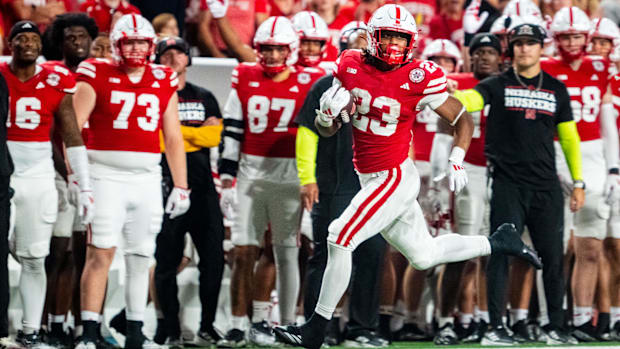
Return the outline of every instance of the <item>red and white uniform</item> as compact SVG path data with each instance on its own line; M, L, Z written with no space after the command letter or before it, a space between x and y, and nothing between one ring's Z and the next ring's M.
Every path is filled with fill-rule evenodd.
M381 71L364 62L361 50L347 50L341 55L334 75L341 85L356 97L357 113L352 117L353 135L354 165L359 173L362 188L339 218L330 224L328 241L352 250L360 243L380 232L396 247L403 247L398 237L413 234L422 241L416 251L407 251L407 256L416 256L411 262L424 268L433 258L435 251L424 251L425 240L432 239L427 229L422 211L416 199L420 188L419 175L413 163L408 157L414 120L418 112L428 106L432 110L443 104L448 97L446 90L447 80L443 70L435 62L415 60L393 71Z
M86 231L86 226L82 225L75 206L69 202L68 183L56 170L55 175L55 183L59 198L57 219L54 225L53 232L53 237L62 237L67 238L71 237L73 231ZM74 81L77 75L69 69L62 61L46 61L40 65L50 70L59 72L63 74L68 74ZM63 145L62 138L57 130L53 135L52 142L62 154ZM83 134L88 130L84 129Z
M620 238L620 204L616 203L612 208L611 212L611 216L609 222L609 229L608 233L613 238ZM618 114L620 114L620 74L615 74L610 80L610 87L612 95L613 104ZM620 117L617 117L617 126L620 131Z
M261 65L253 63L242 63L232 72L232 89L224 110L224 148L221 160L231 164L233 171L220 169L220 179L235 177L237 171L238 213L231 228L231 239L234 245L259 245L263 240L263 234L270 223L274 244L296 246L300 212L299 189L295 157L295 143L297 128L293 121L301 107L308 92L314 82L323 75L321 70L314 68L288 67L291 71L290 76L284 81L276 82L265 75Z
M467 170L469 180L468 184L455 198L455 217L458 228L458 233L464 235L488 235L490 228L488 224L490 211L489 198L487 194L487 185L486 158L484 154L486 115L489 109L489 105L485 105L482 111L471 113L474 123L474 130L470 146L465 156L465 167ZM458 73L449 75L448 78L457 82L459 90L471 89L477 85L479 80L474 77L472 73Z
M167 67L153 64L146 65L145 70L139 81L132 81L117 63L106 60L90 59L81 63L77 70L77 80L91 85L96 93L95 106L88 120L89 124L87 146L94 186L93 194L97 205L92 227L92 244L100 248L109 248L117 246L122 232L132 234L126 239L125 252L150 256L154 250L155 235L159 232L163 214L161 187L160 149L159 138L163 115L171 98L176 92L178 81L177 74Z
M607 173L601 136L600 114L602 98L607 91L611 68L608 61L596 56L584 56L578 70L573 70L570 65L558 58L551 58L541 61L541 66L546 72L555 77L566 85L571 101L573 115L581 140L581 148L583 163L583 174L587 187L587 198L584 207L574 215L568 208L569 201L566 199L565 218L566 216L565 229L571 229L574 225L574 235L581 237L593 237L599 239L604 239L606 235L606 222L609 217L609 206L605 205L603 194ZM556 164L559 176L565 186L572 187L572 181L568 167L558 142L556 142Z
M15 166L15 171L11 178L11 185L15 190L15 195L12 200L15 220L12 239L17 256L33 258L45 257L49 252L49 244L54 223L57 217L58 199L54 181L55 172L52 160L52 147L50 135L56 112L65 94L75 92L75 81L68 71L60 68L52 70L37 65L35 75L25 82L20 81L12 72L7 63L0 63L0 73L5 77L9 90L10 97L9 114L7 121L7 144Z

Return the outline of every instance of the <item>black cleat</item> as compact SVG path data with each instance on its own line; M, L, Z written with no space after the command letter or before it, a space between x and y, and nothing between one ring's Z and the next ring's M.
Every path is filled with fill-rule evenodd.
M601 340L598 336L596 328L592 324L592 319L590 321L582 325L577 327L573 327L572 334L579 342L595 342Z
M123 310L114 316L111 320L108 327L112 328L124 336L128 335L127 334L127 330L126 329L127 325L125 309L123 309Z
M503 223L489 238L492 254L499 253L516 256L526 260L537 269L542 269L542 263L535 250L525 244L519 235L514 224L510 223Z
M484 336L481 340L481 346L513 346L519 344L510 334L505 327L499 326L487 330Z
M577 339L572 336L561 329L548 324L542 328L546 335L546 345L560 345L565 344L574 345L578 344Z
M402 341L406 342L413 341L419 341L427 339L429 337L426 332L419 328L417 324L413 323L406 323L401 329L395 332L393 336L395 341Z
M446 323L442 328L441 327L435 336L433 341L435 345L453 345L458 344L458 337L454 329L454 324L450 323Z
M341 341L340 330L340 318L334 317L328 322L324 341L324 345L330 347L339 345Z
M314 313L306 323L300 326L277 326L274 328L274 332L278 341L295 346L300 346L311 349L320 349L325 339L325 332L328 320L319 315Z

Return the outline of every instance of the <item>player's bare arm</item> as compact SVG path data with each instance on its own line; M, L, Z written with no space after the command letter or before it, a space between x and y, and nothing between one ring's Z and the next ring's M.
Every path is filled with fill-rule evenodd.
M454 139L453 143L454 147L458 147L466 151L469 147L474 129L474 125L472 117L466 110L459 100L451 96L446 100L442 105L435 109L435 112L441 116L450 126L454 126ZM443 123L439 123L440 126Z
M76 119L77 121L77 125L79 128L81 130L89 119L90 115L94 109L96 101L96 93L94 89L90 84L83 82L78 82L76 85L76 91L73 95L72 101Z
M76 115L74 109L71 95L65 95L60 104L56 116L56 121L58 125L60 133L67 148L77 146L84 146L83 142L77 122Z
M172 96L164 113L163 118L163 129L162 129L164 137L166 158L169 165L175 187L188 189L187 175L186 158L178 114L178 97L176 91Z

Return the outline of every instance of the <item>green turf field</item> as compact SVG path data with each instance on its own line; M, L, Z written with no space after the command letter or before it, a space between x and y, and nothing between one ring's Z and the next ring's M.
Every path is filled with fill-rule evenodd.
M588 348L605 349L609 348L620 349L620 342L600 342L596 343L586 343L573 346L547 346L541 343L532 343L534 344L516 346L511 348L569 348L573 347ZM447 348L451 349L462 348L491 348L489 347L484 347L479 344L462 344L451 346L436 346L431 342L397 342L387 348ZM339 346L334 347L329 347L335 349L342 349L345 347ZM245 348L251 348L250 346Z

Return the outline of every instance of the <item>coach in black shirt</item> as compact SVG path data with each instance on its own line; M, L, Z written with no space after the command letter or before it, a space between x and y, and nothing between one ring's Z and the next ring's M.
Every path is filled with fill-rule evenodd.
M500 75L485 79L472 90L456 93L457 98L464 102L469 111L478 110L487 103L491 106L486 124L485 153L489 162L489 173L493 181L491 201L491 231L495 231L502 223L513 223L520 233L527 226L536 249L543 262L543 278L550 323L544 328L551 340L546 344L563 344L574 340L562 331L563 321L562 303L564 292L563 267L563 197L557 175L555 164L554 137L557 133L574 181L574 187L571 199L571 209L578 210L584 203L584 186L581 173L580 141L572 115L569 96L565 85L540 69L540 59L545 32L537 25L523 24L514 28L510 34L509 51L513 57L513 66ZM493 254L488 262L487 273L488 303L491 327L482 340L482 345L508 345L517 343L504 328L502 322L508 265L507 257Z
M8 264L8 237L10 210L10 206L11 190L9 186L10 177L13 171L13 165L7 147L7 134L6 125L9 109L8 101L9 97L8 87L2 74L0 74L0 346L3 338L8 337L9 333L8 315L9 295Z
M190 65L189 45L182 38L164 38L157 44L156 61L172 68L179 74L179 114L187 158L187 167L188 181L191 191L190 197L191 205L187 213L174 219L165 216L161 231L157 238L155 280L157 294L164 319L165 334L168 338L168 344L175 346L182 344L180 334L178 290L176 280L177 268L183 256L185 233L189 233L199 255L198 269L200 273L199 284L199 291L202 308L201 321L198 335L205 345L213 344L219 337L213 328L224 264L223 242L224 238L223 218L211 172L209 147L217 146L220 141L221 127L221 114L216 99L209 91L185 81L186 67ZM165 195L169 194L172 187L172 178L165 159L162 160L162 170ZM162 332L160 327L158 341L162 342Z

